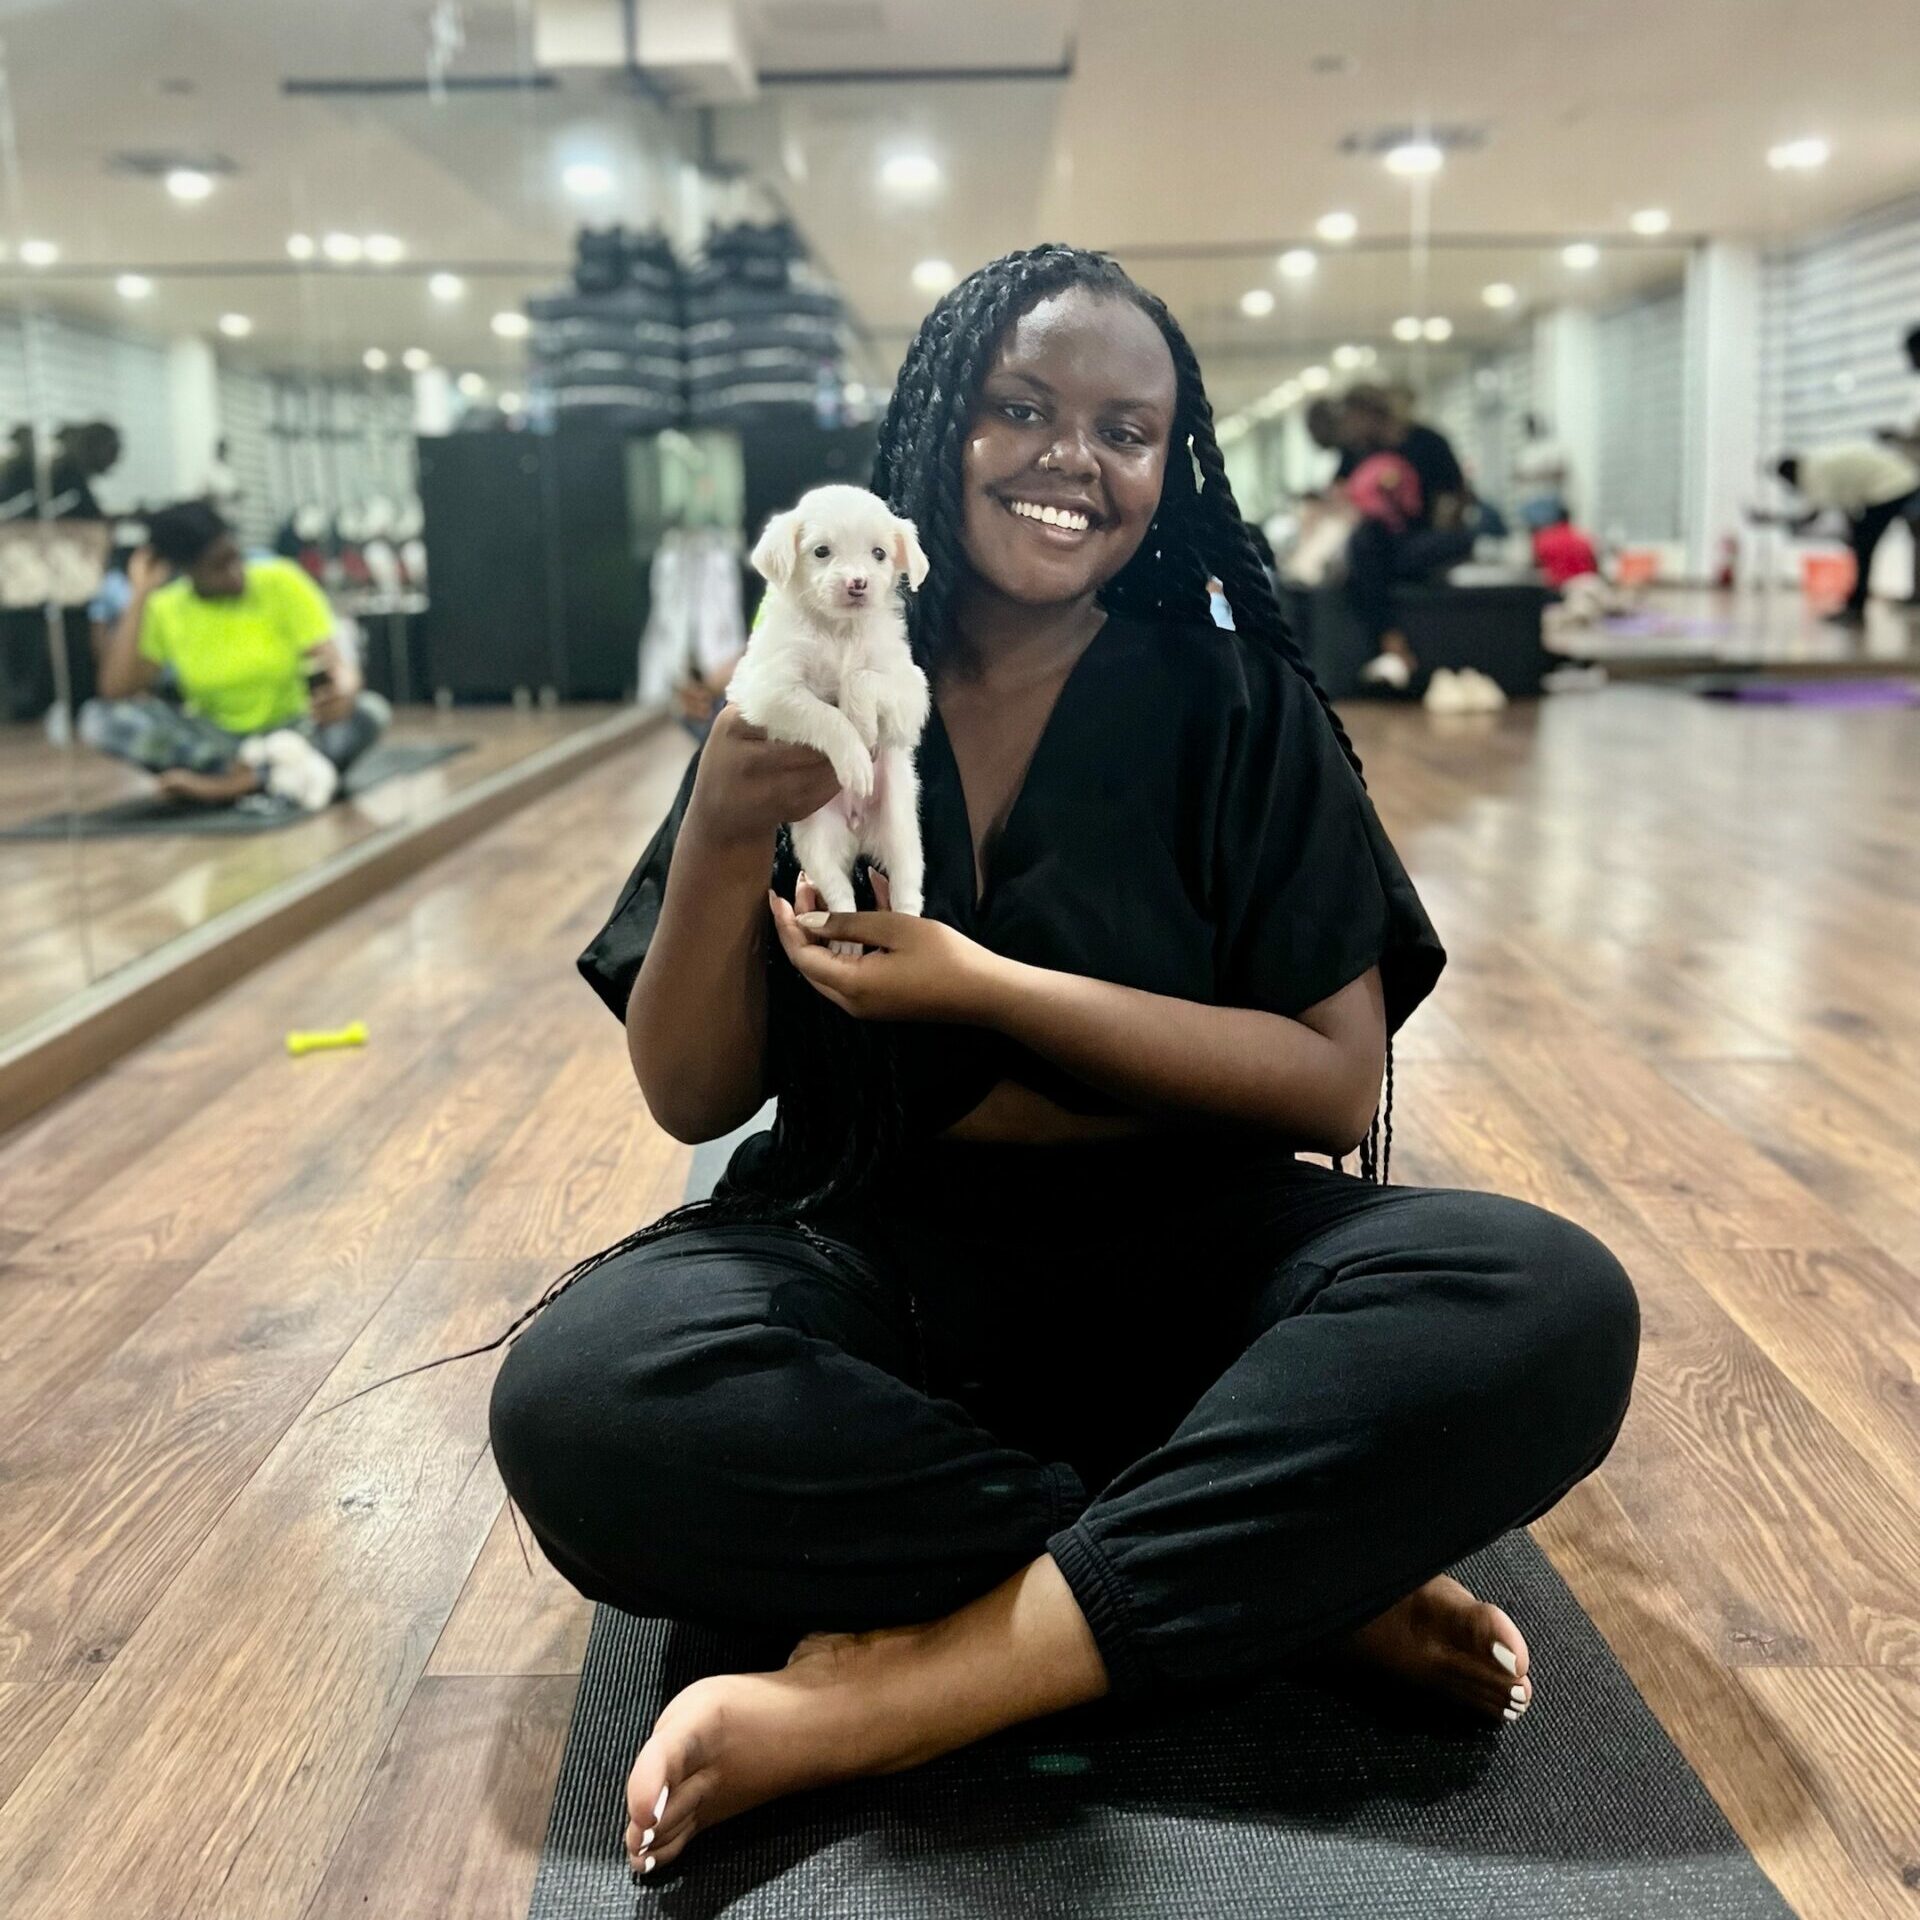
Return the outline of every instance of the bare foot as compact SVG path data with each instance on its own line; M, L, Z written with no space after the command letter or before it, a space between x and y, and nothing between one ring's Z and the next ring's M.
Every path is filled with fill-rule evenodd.
M259 788L261 778L257 769L244 765L237 765L224 773L212 774L180 768L166 770L156 776L159 789L170 797L188 799L207 804L227 803Z
M1385 1674L1492 1719L1516 1721L1532 1701L1528 1649L1512 1618L1492 1603L1480 1602L1457 1580L1440 1575L1336 1645L1336 1662L1374 1675ZM1313 1663L1324 1671L1324 1656L1316 1653Z
M671 1862L697 1832L773 1798L805 1788L922 1765L945 1747L913 1732L928 1723L928 1663L919 1656L923 1629L904 1627L861 1633L812 1634L800 1642L781 1671L710 1676L685 1687L663 1708L630 1773L625 1845L636 1872L651 1872Z

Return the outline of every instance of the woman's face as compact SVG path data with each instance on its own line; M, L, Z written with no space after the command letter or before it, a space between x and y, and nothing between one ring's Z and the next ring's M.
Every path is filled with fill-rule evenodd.
M214 599L237 597L245 591L246 577L244 558L237 539L229 532L215 538L188 570L194 590L201 598Z
M1074 287L1040 302L1012 323L976 395L963 452L963 548L974 571L1005 597L1030 605L1056 604L1084 596L1118 573L1136 551L1159 503L1176 400L1176 378L1170 350L1154 321L1129 301ZM1044 509L1057 516L1051 525L1038 516Z

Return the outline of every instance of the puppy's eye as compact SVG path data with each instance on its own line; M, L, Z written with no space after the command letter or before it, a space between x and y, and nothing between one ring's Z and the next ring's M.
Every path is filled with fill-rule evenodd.
M885 550L879 547L875 547L872 551L874 559L877 561L884 562L886 558Z
M813 557L819 560L823 560L829 557L831 550L829 545L823 543L815 546L812 551Z

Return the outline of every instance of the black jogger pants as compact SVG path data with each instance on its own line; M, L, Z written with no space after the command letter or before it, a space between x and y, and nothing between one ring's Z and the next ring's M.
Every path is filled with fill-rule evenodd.
M936 1144L860 1216L816 1223L824 1244L786 1227L689 1227L611 1261L559 1296L509 1348L491 1399L492 1446L507 1487L554 1566L586 1596L631 1610L790 1635L924 1621L950 1612L1050 1552L1082 1607L1120 1703L1231 1691L1317 1640L1356 1628L1465 1555L1542 1513L1601 1462L1624 1418L1638 1349L1638 1302L1618 1261L1585 1230L1527 1203L1471 1191L1386 1187L1246 1146L1164 1140L1044 1147Z

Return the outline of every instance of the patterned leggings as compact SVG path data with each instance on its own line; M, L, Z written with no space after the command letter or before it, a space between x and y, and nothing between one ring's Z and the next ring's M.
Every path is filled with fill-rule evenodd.
M157 773L177 768L206 773L223 773L234 765L247 734L230 732L153 694L142 694L125 700L89 700L79 713L79 737L89 746ZM391 706L380 694L362 690L349 717L322 727L306 716L288 723L288 730L300 733L343 772L380 737L391 720Z

